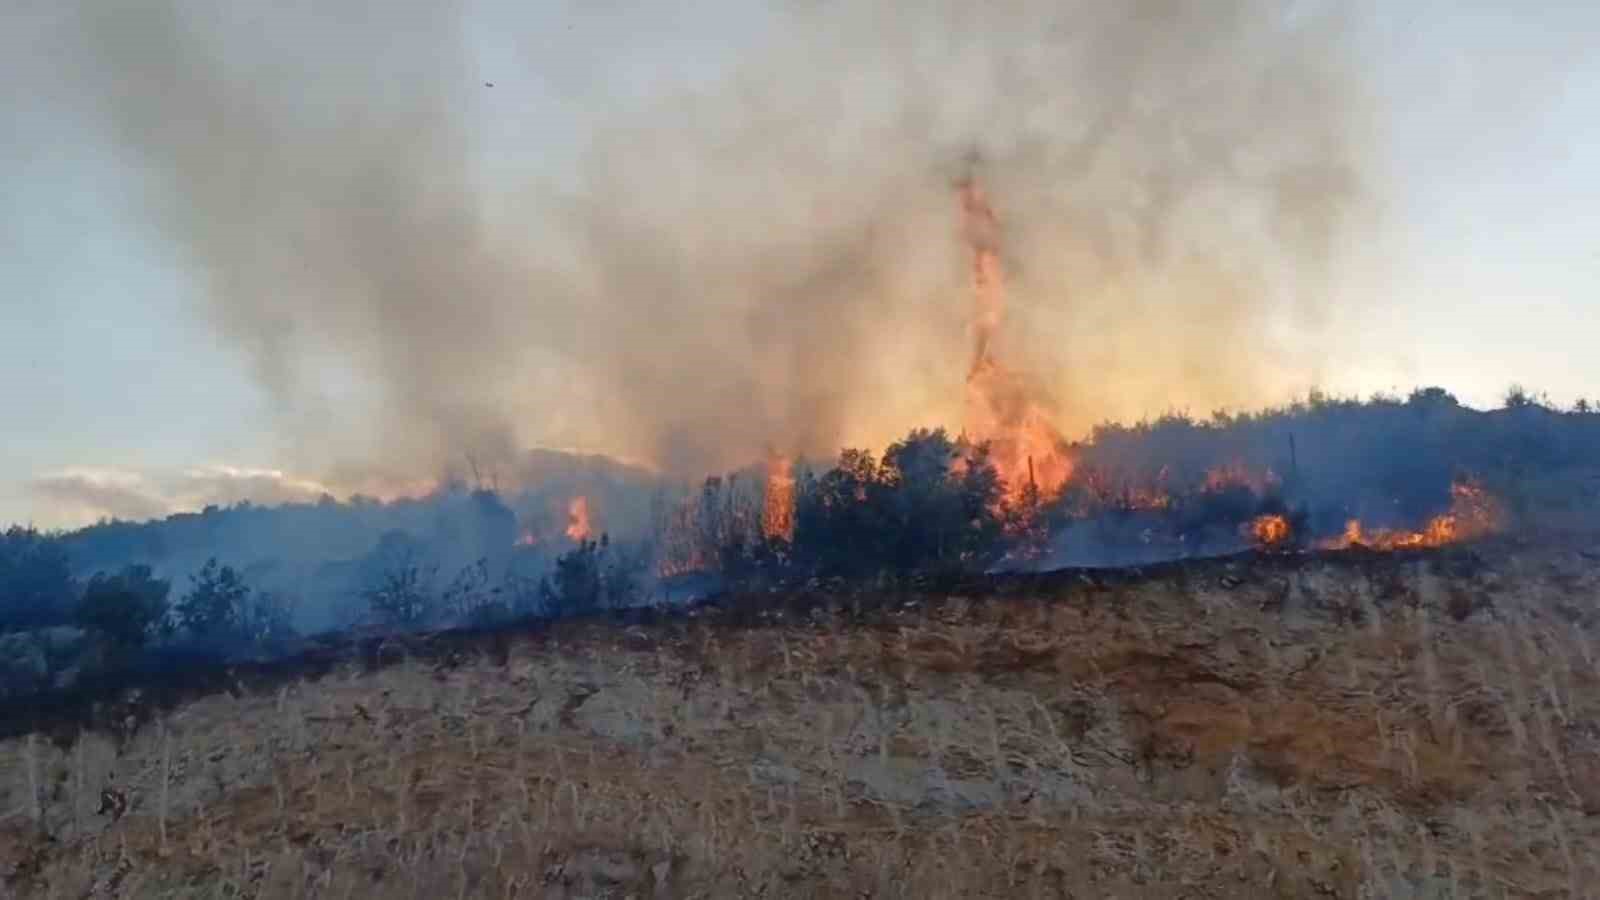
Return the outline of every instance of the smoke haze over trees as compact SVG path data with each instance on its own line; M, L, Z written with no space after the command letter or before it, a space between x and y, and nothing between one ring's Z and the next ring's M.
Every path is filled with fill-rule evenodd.
M1513 390L1504 409L1478 412L1436 387L1405 398L1342 399L1316 394L1281 409L1196 420L1176 414L1133 425L1105 424L1072 450L1075 472L1062 495L999 503L1000 486L980 447L936 431L916 430L883 451L854 450L796 465L793 535L773 535L763 527L766 478L759 466L694 483L579 459L562 468L548 453L537 458L546 479L529 488L501 492L457 484L420 499L233 506L142 523L111 521L57 536L15 526L0 536L0 631L25 632L73 624L110 594L139 596L143 626L90 622L128 645L163 620L184 637L251 641L373 622L406 625L471 622L547 612L551 596L562 609L586 609L665 598L681 576L710 573L724 579L984 569L1006 555L1005 566L1102 565L1239 550L1241 524L1262 513L1294 513L1308 536L1335 535L1353 518L1372 528L1414 528L1449 509L1457 481L1469 478L1505 506L1507 528L1552 532L1592 529L1599 502L1600 415L1586 405L1563 413ZM589 532L574 534L570 501L583 496ZM180 584L170 618L154 583Z
M275 410L278 464L342 492L463 472L469 455L510 483L527 446L584 446L688 478L741 465L773 447L823 458L848 445L885 446L913 422L954 422L965 371L969 301L952 185L974 153L1002 220L1013 304L1003 339L1069 431L1177 403L1245 405L1315 380L1328 277L1366 215L1365 101L1342 7L1248 0L1218 3L786 4L707 17L747 25L748 40L717 56L692 88L594 104L579 85L602 80L618 93L626 72L590 72L563 54L525 47L526 76L487 89L474 73L476 32L511 14L491 3L474 12L413 0L375 5L275 4L270 16L243 2L98 3L74 0L19 14L12 83L44 93L95 150L116 161L139 238L163 249L192 288L196 315L245 357ZM583 108L572 164L553 174L530 161L556 149L496 142L511 121L524 132L571 105ZM604 32L617 17L573 8L552 24ZM63 499L106 488L104 482L63 477L45 485ZM133 502L123 515L159 512Z

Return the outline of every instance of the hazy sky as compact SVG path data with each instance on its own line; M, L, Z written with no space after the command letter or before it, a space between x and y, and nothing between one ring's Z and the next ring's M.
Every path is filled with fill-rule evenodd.
M0 31L0 520L72 525L247 497L279 499L425 476L438 459L500 441L568 446L690 466L726 460L675 427L719 433L736 457L770 432L774 441L813 448L837 440L873 440L953 409L939 362L960 379L959 277L965 263L956 242L927 237L957 210L939 206L937 178L907 173L924 162L912 135L937 135L928 173L965 140L1002 147L994 176L1001 216L1018 222L1019 320L1034 334L1076 335L1075 368L1019 337L1019 352L1054 378L1070 431L1102 417L1274 402L1318 385L1338 393L1441 384L1475 405L1493 405L1512 381L1564 401L1600 394L1600 13L1593 4L1462 1L1348 4L1337 71L1338 114L1276 109L1293 127L1262 121L1260 131L1285 139L1321 136L1333 126L1342 145L1337 161L1360 172L1357 200L1316 315L1279 317L1267 291L1180 354L1191 369L1258 353L1232 376L1201 388L1162 359L1172 332L1092 312L1118 295L1107 284L1143 296L1156 289L1102 274L1099 292L1075 291L1071 316L1033 298L1057 266L1092 257L1048 249L1053 235L1104 224L1112 242L1125 222L1031 200L1052 174L1048 136L1072 131L1023 123L1114 90L1124 49L989 133L975 72L998 95L1013 68L1031 77L1070 60L1071 45L1034 45L1028 17L1044 4L932 4L902 31L896 3L122 3L136 12L111 30L89 0L13 0ZM1179 41L1197 25L1089 22L1152 50L1142 63L1155 85L1191 78L1266 38L1221 25L1218 54L1153 41ZM895 387L883 424L834 401L827 372ZM1189 171L1161 156L1148 166L1083 177L1114 210L1149 174ZM1219 221L1249 186L1225 182L1204 221ZM1317 14L1320 3L1240 3L1251 14L1280 5L1288 19ZM1222 132L1270 156L1247 119ZM977 33L973 43L951 42L948 83L938 81L941 40ZM718 419L741 398L760 398L737 425ZM862 310L838 335L820 331L840 310ZM1115 131L1123 155L1137 151L1143 130ZM916 127L880 128L874 116L924 117ZM741 326L723 334L710 310L733 310ZM1231 96L1260 73L1217 76ZM1150 311L1183 310L1183 284ZM929 86L909 84L912 66L933 67ZM370 224L377 237L352 243L343 232ZM751 291L781 299L763 306L738 299ZM1084 373L1085 359L1112 373L1096 382ZM435 358L432 337L458 343Z

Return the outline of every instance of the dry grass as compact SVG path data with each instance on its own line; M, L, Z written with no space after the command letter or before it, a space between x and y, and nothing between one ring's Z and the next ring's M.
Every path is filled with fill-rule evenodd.
M476 658L449 670L418 659L367 675L352 669L264 694L212 696L179 708L122 745L92 733L64 747L30 736L0 746L0 876L17 896L220 897L1586 897L1600 884L1600 662L1596 657L1596 573L1577 556L1531 550L1475 572L1451 574L1426 561L1229 570L1244 583L1223 587L1220 564L1113 588L1086 585L1045 596L929 598L863 625L823 611L806 622L743 628L703 620L648 629L577 625L516 643L503 664ZM128 814L117 820L96 810L107 786L128 796Z

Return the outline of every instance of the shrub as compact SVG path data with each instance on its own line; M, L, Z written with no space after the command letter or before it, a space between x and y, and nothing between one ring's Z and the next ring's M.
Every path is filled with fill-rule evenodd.
M97 574L90 580L77 607L75 619L80 626L98 633L117 649L130 650L141 648L153 637L170 633L170 624L167 618L170 581L154 578L149 566L128 566L116 575Z
M577 548L557 558L553 572L542 581L539 589L541 605L547 615L558 617L587 615L602 610L624 607L636 601L639 594L639 576L643 569L643 555L628 552L611 543L608 535L602 534L600 541L582 541Z
M401 532L391 532L384 535L368 564L370 572L368 586L360 592L369 609L385 623L406 627L416 627L433 620L438 613L432 586L438 565L425 562L421 546L416 540Z
M512 618L512 611L506 585L490 588L487 558L481 558L474 563L464 568L443 592L441 605L446 616L455 621L478 625L486 625Z

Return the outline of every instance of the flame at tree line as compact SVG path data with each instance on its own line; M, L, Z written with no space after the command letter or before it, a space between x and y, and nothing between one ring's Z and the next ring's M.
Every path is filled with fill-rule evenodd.
M970 440L989 443L992 462L1005 485L1007 499L1020 503L1031 489L1038 498L1057 495L1073 474L1067 443L1036 398L1034 389L1021 374L1006 367L997 358L997 341L1005 310L1005 286L1000 254L1000 222L975 177L969 176L959 185L965 239L971 254L971 277L975 306L973 323L974 347L966 382L964 433Z
M796 483L793 471L793 459L775 453L769 458L765 493L763 498L762 533L769 539L788 541L793 539L795 523L795 491Z
M1498 502L1480 486L1470 481L1459 481L1452 485L1452 504L1450 510L1429 520L1420 531L1385 529L1367 530L1358 519L1348 520L1344 534L1324 542L1319 546L1330 549L1341 549L1357 546L1386 550L1438 547L1484 536L1497 530L1501 517Z
M581 495L572 499L568 506L568 523L565 534L569 539L580 542L588 539L591 535L591 531L589 501L586 496Z
M1000 331L1005 319L1006 287L1001 259L1001 221L976 178L970 174L958 184L963 240L970 254L970 286L973 294L972 349L964 387L963 446L988 445L990 460L1003 486L998 510L1014 539L1049 534L1039 512L1047 505L1064 500L1070 487L1082 499L1066 506L1067 518L1091 518L1107 511L1171 512L1189 498L1244 492L1266 506L1269 498L1280 506L1284 481L1270 466L1254 467L1239 460L1211 467L1200 481L1176 484L1167 465L1140 479L1117 478L1091 466L1078 466L1074 450L1054 423L1040 387L1000 360ZM735 477L708 479L705 491L656 512L657 574L671 575L716 568L722 547L759 541L788 543L795 537L798 491L794 457L770 450L762 479L739 483ZM1352 518L1340 536L1313 541L1298 533L1293 519L1280 512L1266 512L1246 521L1239 529L1244 542L1268 548L1296 545L1335 549L1358 546L1387 550L1439 546L1492 533L1500 522L1493 499L1473 481L1458 481L1452 488L1453 506L1417 531L1371 528ZM565 536L577 542L591 537L590 498L579 495L568 503ZM962 472L966 458L954 459L952 472ZM520 543L534 544L530 531Z
M1348 519L1343 533L1335 537L1318 540L1314 545L1319 549L1337 550L1358 547L1386 551L1443 547L1453 543L1484 537L1499 529L1503 516L1499 503L1480 485L1470 480L1458 480L1451 485L1452 504L1449 510L1430 519L1418 530L1366 527L1360 519ZM1295 536L1289 519L1282 514L1265 514L1255 518L1247 529L1256 544L1268 548L1288 545Z

